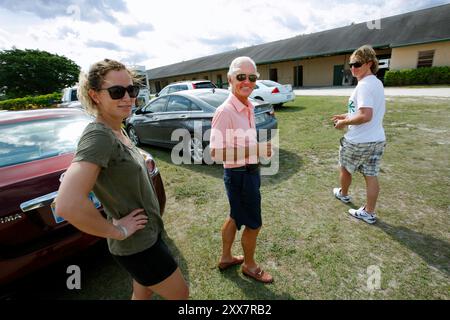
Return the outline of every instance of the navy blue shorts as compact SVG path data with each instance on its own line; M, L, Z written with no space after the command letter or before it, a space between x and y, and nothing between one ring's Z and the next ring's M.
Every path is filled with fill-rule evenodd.
M122 256L112 255L115 260L126 270L127 270L135 281L144 286L152 286L161 282L170 276L176 270L178 266L169 249L162 239L160 234L155 244L151 247L141 252L126 256Z
M224 169L224 182L227 193L230 206L230 217L234 219L234 220L239 231L242 225L244 225L252 229L257 229L262 226L261 207L260 182L261 182L259 169L248 169L245 167L239 167L241 168Z

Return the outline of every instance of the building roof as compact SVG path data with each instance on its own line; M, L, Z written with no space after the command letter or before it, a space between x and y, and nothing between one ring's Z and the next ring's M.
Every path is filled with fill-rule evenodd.
M234 50L147 70L149 80L153 80L170 77L217 70L228 69L229 65L233 59L239 56L249 56L259 65L264 64L322 56L333 55L352 52L362 45L369 44L376 48L396 47L440 41L450 40L450 4L444 5L384 18L380 22L380 29L374 28L368 28L372 21L347 26L272 42ZM375 21L372 25L376 27Z

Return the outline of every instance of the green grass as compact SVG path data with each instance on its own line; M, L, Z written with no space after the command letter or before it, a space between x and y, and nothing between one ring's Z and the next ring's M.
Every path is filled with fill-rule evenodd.
M337 163L338 141L342 133L334 129L330 120L331 115L345 112L346 97L298 97L294 102L276 110L280 131L280 172L274 176L263 177L261 189L264 225L259 237L256 256L265 269L274 275L276 282L268 287L243 278L238 267L222 273L215 268L221 249L220 228L229 210L222 179L221 166L171 165L170 152L160 149L146 148L155 156L165 181L168 199L165 218L167 233L176 248L184 273L189 280L192 299L450 299L450 196L449 130L450 112L448 101L427 99L393 98L388 99L385 126L388 143L380 175L381 191L378 204L379 222L372 227L346 214L349 207L332 198L331 189L338 184L338 167ZM365 187L363 177L356 175L351 189L356 207L365 200ZM367 268L373 265L381 270L381 289L367 290ZM237 255L242 253L238 234L234 248Z
M272 285L260 284L243 277L238 267L220 273L216 266L221 250L220 228L228 213L228 204L222 180L223 170L221 166L173 165L170 160L170 151L151 147L144 147L155 157L165 183L167 202L164 218L167 232L166 240L174 253L189 284L191 299L450 299L450 168L449 157L450 131L450 108L448 100L436 99L388 98L385 128L388 140L380 177L381 190L377 208L379 220L375 225L369 225L346 214L349 207L334 199L330 190L338 184L338 142L343 132L334 129L330 120L331 115L345 112L346 97L307 97L303 96L276 110L280 132L280 169L278 175L262 177L263 228L258 239L256 257L260 264L276 278ZM94 263L87 264L83 289L77 292L56 292L54 288L51 295L71 299L129 299L131 287L129 277L107 256ZM365 184L361 175L356 175L351 188L355 206L363 205L365 198ZM381 272L381 288L369 291L367 284L369 277L367 271L370 266L376 266ZM239 232L234 245L234 254L242 254Z

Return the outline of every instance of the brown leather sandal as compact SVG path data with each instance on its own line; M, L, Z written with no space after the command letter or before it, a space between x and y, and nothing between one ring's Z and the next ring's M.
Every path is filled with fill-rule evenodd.
M233 260L229 262L219 262L218 264L218 268L222 271L232 266L242 264L244 261L244 257L242 256L236 256L238 257L233 257Z
M264 283L272 283L273 281L273 277L268 273L264 271L259 267L256 268L253 272L251 271L247 268L243 266L242 267L242 273L246 276L250 277L256 280L257 281Z

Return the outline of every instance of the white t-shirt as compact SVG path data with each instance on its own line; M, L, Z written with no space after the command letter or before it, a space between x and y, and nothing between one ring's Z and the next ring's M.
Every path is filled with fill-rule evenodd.
M385 112L385 100L383 84L375 75L370 75L365 77L359 82L349 98L348 109L348 116L352 116L362 107L368 107L373 109L373 115L371 121L358 125L349 125L347 133L345 135L345 139L353 143L357 143L378 142L386 140L383 125L383 119Z

